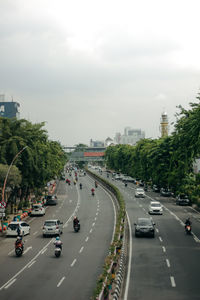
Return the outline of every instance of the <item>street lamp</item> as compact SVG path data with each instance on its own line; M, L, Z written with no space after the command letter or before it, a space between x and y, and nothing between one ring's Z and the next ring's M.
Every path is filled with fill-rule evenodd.
M7 179L11 168L14 162L17 158L28 146L23 147L17 154L16 154L11 163L7 171L6 177L5 178L3 187L2 192L2 202L1 200L0 205L1 203L4 208L6 203L4 200L5 186L6 188ZM3 233L3 212L2 214L1 224L2 230L2 235Z

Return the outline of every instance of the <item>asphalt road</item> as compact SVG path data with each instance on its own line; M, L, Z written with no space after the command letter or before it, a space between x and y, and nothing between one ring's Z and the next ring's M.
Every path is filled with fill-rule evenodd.
M159 193L155 193L151 191L146 192L146 198L135 198L134 194L135 184L129 183L127 188L121 181L113 181L110 176L109 180L118 187L125 199L127 212L130 220L131 228L131 246L132 248L130 270L130 277L127 281L127 298L124 300L145 300L149 299L160 300L186 300L190 299L195 300L200 299L200 292L199 277L200 267L199 263L200 259L200 214L190 206L176 206L174 198L169 198L161 197ZM163 215L152 215L152 218L156 224L156 231L155 238L142 237L136 238L134 234L135 228L134 224L138 217L148 217L148 207L151 200L159 200L164 206ZM192 223L192 236L185 235L184 226L185 219L190 216Z
M32 299L54 299L85 300L91 298L98 277L102 271L102 266L108 251L113 234L115 218L115 213L114 206L110 197L100 186L96 189L95 196L91 196L90 188L94 187L94 181L87 176L79 177L78 184L69 186L63 181L60 182L57 190L58 202L58 206L48 207L46 211L46 215L42 217L29 217L27 220L31 227L31 234L24 237L25 243L25 250L23 256L19 258L15 256L14 249L14 244L15 238L7 238L1 239L0 252L0 300L12 299L16 300L25 298ZM60 258L54 257L54 249L53 242L56 238L43 238L42 233L42 226L45 220L59 218L64 224L64 229L61 239L63 243L63 250ZM75 214L80 219L81 229L78 233L73 232L72 221ZM83 185L83 190L78 189L81 181Z

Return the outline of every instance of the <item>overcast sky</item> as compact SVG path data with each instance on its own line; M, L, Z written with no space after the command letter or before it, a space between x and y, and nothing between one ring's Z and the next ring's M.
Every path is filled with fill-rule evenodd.
M200 22L199 14L200 10L200 0L186 0L119 0L19 0L0 0L0 94L5 94L7 100L13 99L21 104L21 117L25 118L34 123L46 121L46 128L51 139L60 141L64 145L73 145L81 142L88 144L90 139L99 140L105 140L109 135L112 139L117 131L123 133L125 127L140 128L145 131L147 137L156 138L160 136L159 125L161 114L164 110L168 113L170 122L174 121L174 114L178 111L176 106L180 104L188 109L189 102L196 101L196 97L200 87L200 40L199 36Z

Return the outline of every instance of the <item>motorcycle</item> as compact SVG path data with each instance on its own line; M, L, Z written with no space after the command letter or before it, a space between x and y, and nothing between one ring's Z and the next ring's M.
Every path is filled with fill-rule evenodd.
M60 257L61 253L61 251L62 251L60 247L55 247L55 255L56 257Z
M21 243L15 246L15 252L17 257L20 257L23 253L23 243Z
M80 230L80 224L75 224L74 227L74 231L77 232Z
M80 184L80 189L82 189L82 184Z
M127 187L127 183L125 182L124 186L125 184L125 187Z
M191 234L191 225L186 225L185 228L186 234Z
M95 194L94 191L91 192L92 196L96 195Z
M95 184L95 188L98 188L98 184L96 182Z

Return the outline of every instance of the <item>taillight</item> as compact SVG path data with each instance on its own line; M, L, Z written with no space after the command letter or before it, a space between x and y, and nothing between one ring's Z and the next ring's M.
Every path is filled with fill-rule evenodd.
M58 227L60 226L56 225L56 229L60 228Z

